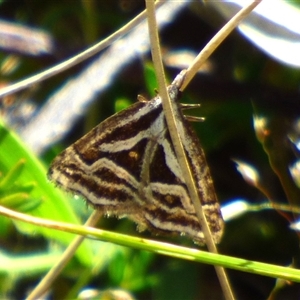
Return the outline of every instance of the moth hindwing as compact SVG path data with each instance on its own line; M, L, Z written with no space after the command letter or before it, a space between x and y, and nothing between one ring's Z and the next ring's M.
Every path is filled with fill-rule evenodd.
M105 214L121 217L126 216L136 222L140 231L147 229L156 234L170 235L175 234L188 236L198 243L203 244L205 240L178 163L165 119L160 96L158 95L151 100L139 102L112 116L104 121L56 157L52 163L48 174L49 178L68 191L81 195L96 209L102 210ZM201 203L215 242L219 242L223 229L223 221L204 153L197 137L190 125L183 115L178 99L179 90L182 78L177 77L168 88L169 95L175 107L175 113L180 135L192 173L198 190Z

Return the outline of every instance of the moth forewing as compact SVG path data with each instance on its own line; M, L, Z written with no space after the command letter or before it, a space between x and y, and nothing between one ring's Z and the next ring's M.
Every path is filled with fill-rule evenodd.
M199 140L191 126L182 115L181 121L182 123L179 122L179 132L193 176L195 180L196 185L198 192L199 198L212 234L214 238L215 242L219 242L221 238L223 231L224 224L221 213L220 208L215 191L212 178L210 172L205 156L204 152L200 144Z
M162 108L161 99L158 95L151 100L139 102L105 120L55 158L49 170L49 178L68 191L81 195L92 205L106 214L120 217L125 215L137 223L140 230L147 229L156 234L170 235L175 234L188 236L196 242L201 244L205 242L204 236L186 187L174 150L166 124L165 118ZM198 190L202 205L215 242L219 242L223 229L223 222L204 154L197 137L190 125L183 116L178 99L179 85L174 82L168 88L170 96L175 105L176 114L179 124L179 131Z

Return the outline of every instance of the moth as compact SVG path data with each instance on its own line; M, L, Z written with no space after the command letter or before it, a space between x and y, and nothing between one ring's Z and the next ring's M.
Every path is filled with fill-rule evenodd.
M205 243L205 239L186 186L185 181L178 163L165 119L161 98L158 93L154 98L148 101L142 100L108 118L57 156L51 164L48 174L49 179L66 190L82 196L88 203L108 216L127 217L137 223L139 232L147 229L154 234L167 235L186 235L199 244ZM183 81L183 75L179 74L168 88L168 92L174 105L176 119L178 123L179 132L196 185L204 212L215 242L219 242L222 235L224 225L209 169L201 146L196 134L182 113L182 105L178 100L181 86Z

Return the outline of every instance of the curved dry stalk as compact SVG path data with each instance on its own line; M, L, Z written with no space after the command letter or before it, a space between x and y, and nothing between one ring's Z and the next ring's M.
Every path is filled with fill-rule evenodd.
M79 235L73 241L67 248L64 252L60 259L48 272L30 294L26 299L28 300L32 300L41 298L45 292L49 289L51 285L58 276L69 261L73 256L78 248L85 238L85 236ZM84 225L85 226L94 227L102 215L101 211L95 210L91 215Z
M218 32L207 44L201 51L187 70L184 82L180 90L183 91L196 74L202 65L216 49L225 39L238 25L245 17L250 14L250 12L263 0L256 0L246 6L242 9L230 20L221 28Z
M179 134L179 130L175 119L174 108L172 104L167 90L163 66L159 40L156 21L154 1L149 1L145 0L148 14L148 19L149 33L152 47L151 48L154 65L158 79L158 83L164 111L167 124L178 161L181 169L193 204L195 208L196 214L203 231L207 246L210 252L214 253L218 253L217 249L215 244L202 207L200 203L199 195L191 171L181 139ZM216 271L225 297L227 300L234 299L233 293L231 288L224 268L219 266L215 266Z
M145 19L146 15L146 11L144 11L136 17L121 28L105 39L100 42L77 55L61 63L42 72L16 83L4 88L0 89L0 98L4 96L12 94L29 87L34 84L36 84L56 75L86 60L99 52L107 47L119 38L127 33ZM157 1L156 6L157 7L161 6L166 1Z

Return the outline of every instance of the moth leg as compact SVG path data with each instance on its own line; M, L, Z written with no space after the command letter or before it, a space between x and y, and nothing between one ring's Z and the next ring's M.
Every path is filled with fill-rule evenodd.
M203 117L192 116L188 115L184 115L185 119L189 121L190 122L201 122L205 121L205 118Z
M199 103L194 104L190 104L180 103L181 109L184 110L197 108L201 107L201 104Z

